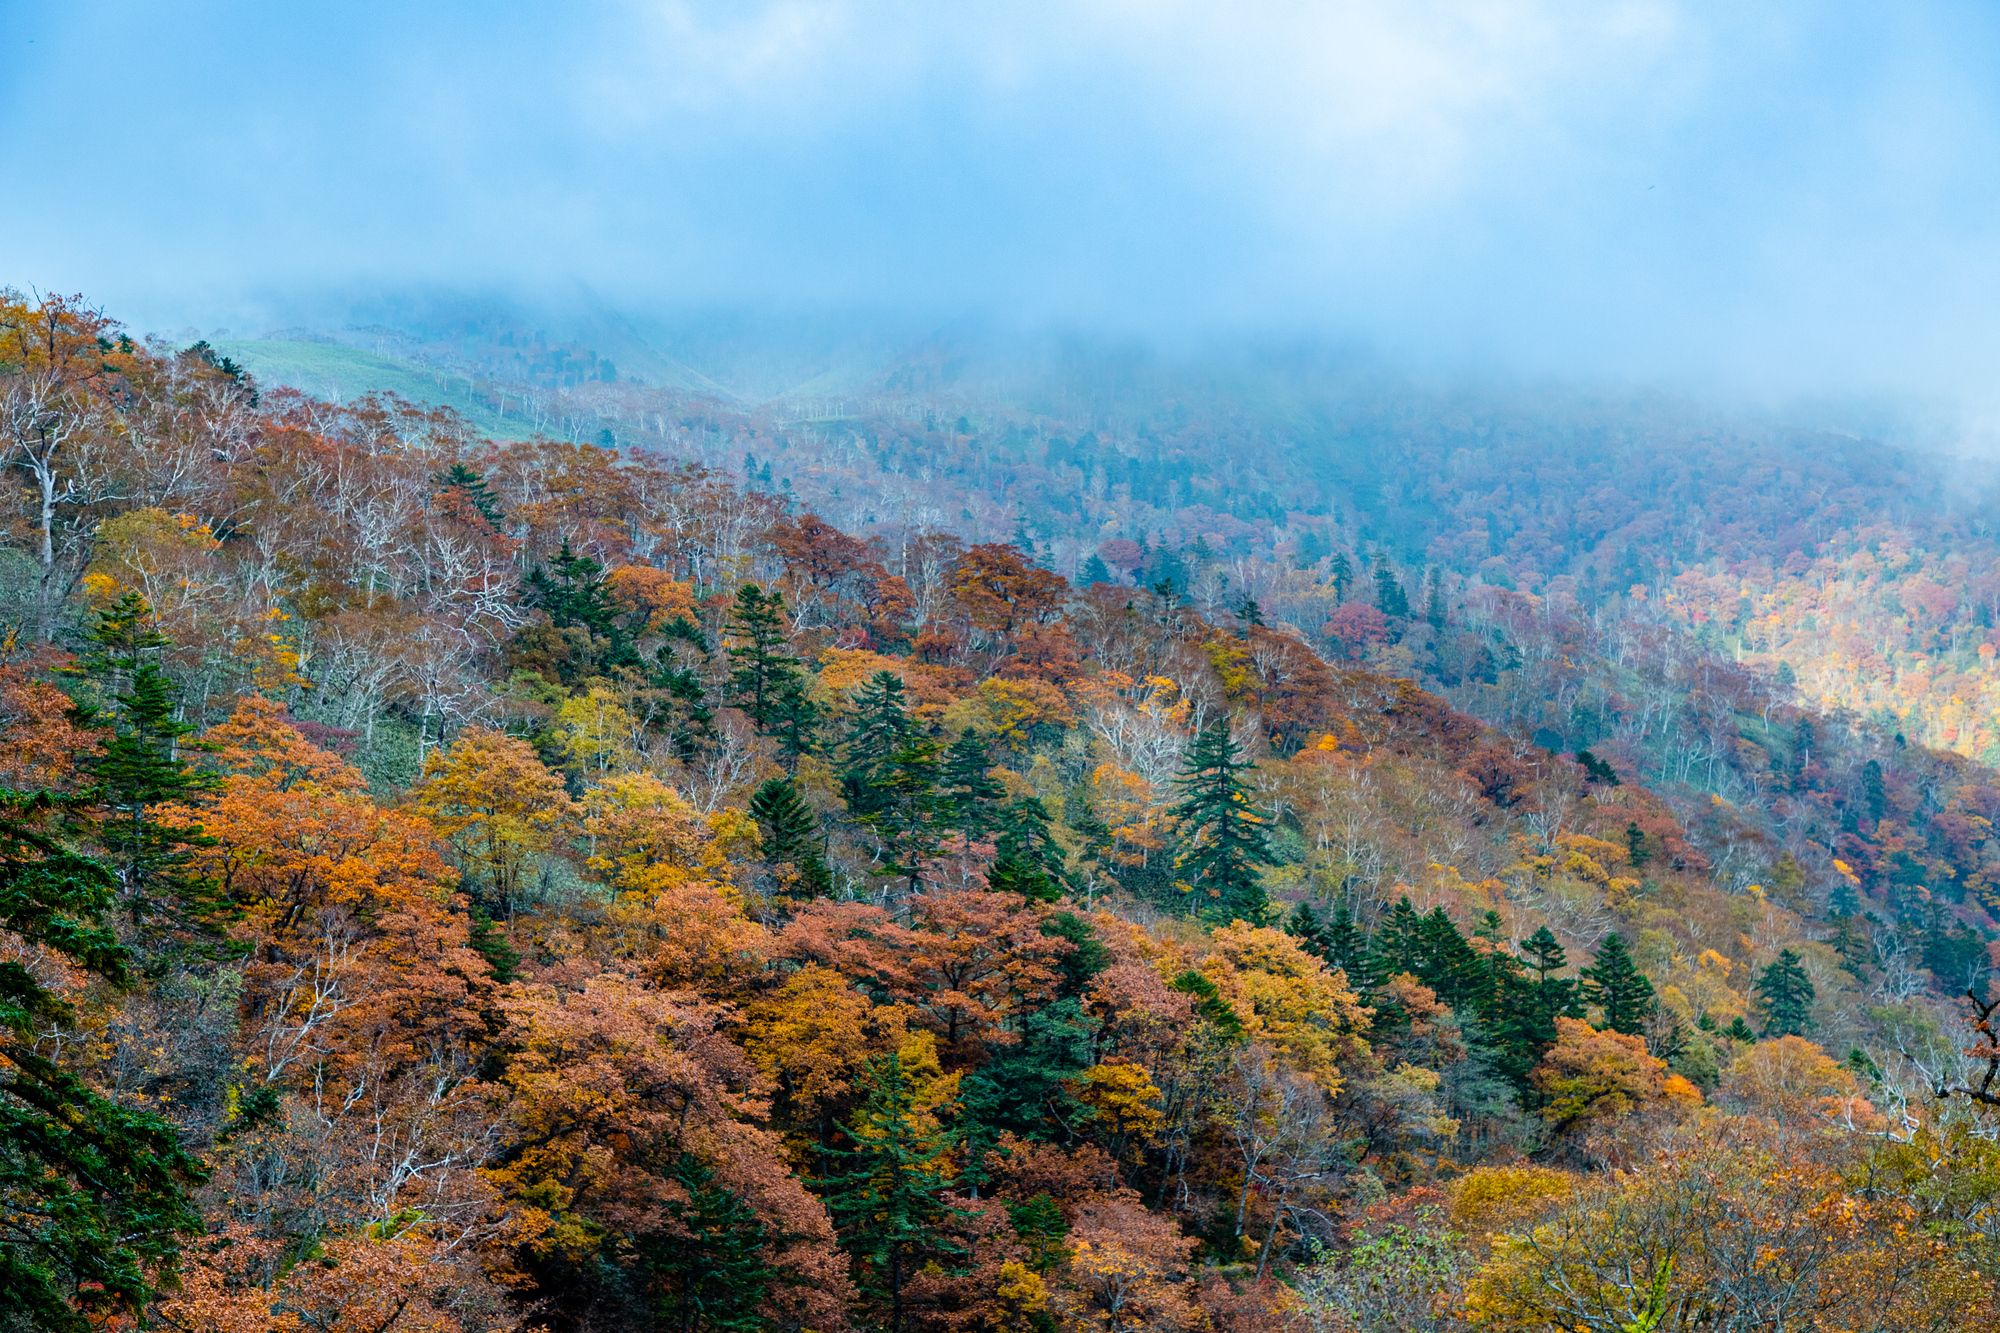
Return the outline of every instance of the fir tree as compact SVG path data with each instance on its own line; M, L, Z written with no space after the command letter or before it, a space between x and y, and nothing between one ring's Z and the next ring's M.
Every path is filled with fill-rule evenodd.
M823 1181L822 1188L842 1241L855 1263L857 1286L880 1307L889 1333L902 1333L906 1319L905 1296L909 1280L927 1264L959 1260L965 1250L944 1238L940 1229L952 1211L943 1198L954 1185L952 1137L924 1126L915 1101L913 1082L902 1070L899 1056L893 1052L871 1063L864 1078L865 1105L848 1127L855 1147L831 1154L850 1168Z
M1261 609L1254 599L1247 596L1239 604L1234 614L1244 627L1262 627L1264 623L1261 616Z
M1377 989L1383 979L1375 967L1368 939L1355 922L1348 907L1342 904L1324 929L1327 962L1344 972L1350 988L1365 1000Z
M1352 564L1347 554L1343 551L1335 550L1329 566L1329 579L1335 590L1336 605L1345 601L1347 590L1353 582L1354 572Z
M1417 928L1418 978L1443 1001L1457 1010L1475 1012L1485 1009L1489 975L1480 958L1441 905L1421 919Z
M967 727L949 747L944 757L939 780L940 795L947 806L950 825L969 839L979 837L995 829L1005 789L989 775L992 765L987 743L975 730Z
M1593 965L1580 971L1584 998L1601 1009L1605 1028L1627 1035L1641 1034L1646 1015L1654 997L1653 986L1632 961L1628 948L1617 933L1605 937L1593 960Z
M1815 988L1802 966L1800 955L1787 947L1781 950L1779 958L1764 969L1753 987L1765 1010L1764 1037L1802 1036L1813 1029L1811 1009L1816 997Z
M1385 616L1407 618L1411 610L1406 591L1390 566L1385 554L1377 557L1374 574L1378 607Z
M744 1197L714 1183L714 1172L689 1153L682 1152L669 1173L688 1195L663 1206L674 1229L643 1237L639 1243L640 1267L655 1290L654 1307L665 1327L683 1333L753 1333L766 1327L758 1309L778 1272L767 1261L770 1236Z
M531 572L526 581L528 604L545 612L557 628L583 628L594 639L604 639L611 647L601 655L608 665L637 665L637 659L616 621L621 612L613 601L600 564L589 557L575 555L565 540L557 557Z
M750 799L749 812L762 830L764 860L775 865L790 865L794 871L793 892L808 898L819 897L832 891L831 874L822 854L819 821L791 780L776 777L763 783Z
M1284 921L1283 930L1297 941L1302 949L1332 966L1333 962L1326 928L1309 903L1301 902Z
M746 584L739 590L726 628L738 642L727 650L734 666L730 680L732 696L760 730L768 730L775 718L787 684L798 679L801 665L786 651L783 593L765 594L756 584Z
M1884 819L1887 807L1883 771L1878 761L1871 759L1864 765L1863 772L1864 802L1870 825L1868 831L1872 837L1874 826Z
M1446 624L1446 610L1442 588L1442 573L1434 565L1428 572L1426 580L1425 620L1435 629L1441 630Z
M220 788L220 779L193 769L181 752L205 748L185 740L195 729L178 719L177 697L160 664L163 651L172 641L152 628L152 609L138 594L129 592L100 617L88 636L92 646L79 670L114 707L106 718L89 705L79 705L73 719L85 727L109 725L112 733L97 756L83 758L80 764L102 791L102 806L109 812L97 832L117 874L126 911L138 925L204 951L217 948L228 913L219 886L193 870L194 849L215 844L196 826L165 825L153 816L151 808L166 802L188 802Z
M41 1044L45 1032L76 1019L66 1002L27 968L11 960L0 966L0 1218L0 1291L6 1295L6 1326L86 1333L117 1312L141 1316L152 1293L151 1274L178 1255L178 1234L200 1234L201 1217L189 1202L188 1189L205 1178L207 1168L180 1148L174 1129L162 1119L108 1100L54 1060ZM132 957L103 919L112 907L115 878L101 863L72 851L59 825L75 818L82 803L0 790L0 925L18 950L124 989Z
M842 776L843 791L850 812L860 819L872 812L882 795L874 789L876 781L894 754L922 739L919 727L908 717L903 680L887 670L876 673L856 694L842 748L845 767Z
M1577 980L1556 975L1567 967L1566 952L1545 925L1523 942L1492 1025L1501 1050L1503 1071L1525 1092L1529 1090L1528 1075L1557 1040L1556 1018L1581 1018L1584 1014Z
M503 517L484 477L461 463L455 463L446 472L434 475L432 481L459 495L496 533L503 530Z
M1068 881L1064 855L1051 830L1052 821L1038 798L1025 797L1009 803L996 816L991 827L998 830L997 857L987 880L992 891L1017 893L1033 901L1056 902Z
M861 820L881 842L882 867L878 874L904 878L913 894L921 889L923 873L937 852L940 806L936 791L938 748L932 741L914 740L892 753L875 771L869 786L868 810Z
M1260 925L1269 908L1258 867L1278 864L1270 851L1263 822L1252 809L1238 774L1254 766L1240 761L1225 718L1204 729L1189 752L1179 785L1185 797L1171 812L1182 821L1187 845L1176 866L1201 915L1222 922L1238 920Z
M1371 970L1382 982L1401 974L1416 975L1423 966L1421 918L1406 894L1377 925L1370 950Z
M1085 562L1078 576L1082 586L1087 587L1097 584L1109 584L1114 582L1111 572L1099 555L1094 551Z
M502 929L494 922L484 907L476 904L471 908L471 926L469 932L469 946L488 962L494 982L504 985L514 980L520 956Z
M795 676L780 684L778 697L771 711L771 728L780 758L784 761L788 772L796 774L799 760L817 751L817 734L823 710L807 695L805 681Z
M1755 1044L1756 1036L1740 1014L1733 1017L1731 1023L1723 1030L1721 1034L1745 1045Z
M1635 822L1629 822L1625 832L1630 863L1635 870L1643 867L1652 858L1646 835Z

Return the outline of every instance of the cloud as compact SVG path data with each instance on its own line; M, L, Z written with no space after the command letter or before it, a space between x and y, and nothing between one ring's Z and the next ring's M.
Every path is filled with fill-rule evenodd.
M982 7L908 4L253 4L222 0L171 7L76 0L0 19L0 114L33 132L9 136L8 171L37 201L0 219L11 280L88 290L122 309L215 309L256 296L432 283L534 291L579 282L626 304L776 302L987 314L1142 330L1271 329L1367 338L1400 355L1534 370L1857 382L1928 391L1970 388L1996 349L1995 17L1980 6L1436 0L1210 4L1108 0Z

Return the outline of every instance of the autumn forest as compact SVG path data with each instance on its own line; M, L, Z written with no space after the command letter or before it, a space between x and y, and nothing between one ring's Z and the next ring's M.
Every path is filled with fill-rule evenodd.
M1442 390L1284 360L1205 373L1059 357L1028 372L929 345L848 397L760 407L504 335L509 358L555 371L505 387L493 328L438 334L464 360L467 412L377 393L337 401L263 383L215 345L137 337L88 301L0 291L7 523L0 567L0 1329L407 1333L785 1330L989 1333L1990 1329L2000 1273L2000 772L2000 518L1940 460L1661 399Z

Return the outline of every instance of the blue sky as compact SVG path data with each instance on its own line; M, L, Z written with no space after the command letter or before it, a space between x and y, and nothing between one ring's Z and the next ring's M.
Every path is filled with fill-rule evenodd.
M632 308L703 302L872 308L1155 333L1309 333L1370 343L1395 356L1517 371L1982 396L2000 342L2000 7L1920 3L1356 3L779 4L397 3L24 3L0 4L0 111L12 204L0 213L1 282L84 292L140 323L202 322L317 294L430 283L531 294L585 287Z

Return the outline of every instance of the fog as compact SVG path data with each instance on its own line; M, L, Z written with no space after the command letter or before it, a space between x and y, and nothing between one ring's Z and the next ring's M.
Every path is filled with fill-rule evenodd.
M650 316L694 308L782 309L901 327L966 317L1020 329L1066 326L1174 343L1219 336L1308 337L1355 343L1407 363L1534 375L1614 376L1773 395L1874 393L1988 413L2000 298L2000 16L1984 5L1444 2L941 4L135 3L0 6L0 98L11 206L0 212L0 282L87 294L140 328L273 323L406 290L453 289Z

